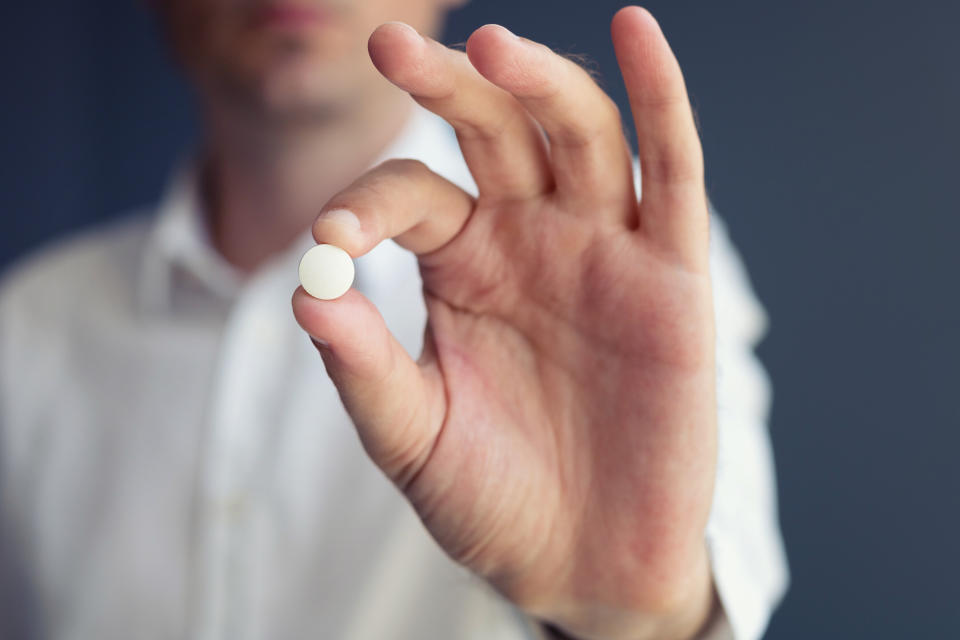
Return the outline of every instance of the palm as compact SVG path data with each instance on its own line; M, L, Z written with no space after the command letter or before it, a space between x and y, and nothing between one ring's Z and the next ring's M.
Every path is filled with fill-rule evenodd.
M453 124L481 195L475 199L414 161L392 161L371 170L324 208L353 210L362 225L350 231L323 213L313 229L318 242L332 242L359 256L387 236L419 255L429 317L424 352L415 364L390 336L375 309L354 290L334 302L319 302L298 289L293 308L302 326L328 343L320 352L371 457L400 486L442 548L529 611L584 634L629 638L637 630L687 636L704 616L705 557L703 535L712 493L716 424L711 293L706 254L707 216L700 149L678 67L651 17L638 9L627 9L614 19L614 39L637 126L644 195L637 203L629 152L614 105L581 69L543 48L516 39L503 29L484 27L468 41L469 59L396 24L381 27L371 39L371 55L382 74ZM696 612L665 619L697 597Z
M612 552L626 558L645 547L667 567L672 559L659 552L676 542L658 539L656 530L690 521L693 531L706 520L713 474L713 420L711 367L712 329L709 279L656 255L632 232L598 234L586 220L561 211L551 202L535 202L526 207L477 213L459 238L423 264L431 340L436 349L421 364L442 374L447 408L427 462L404 480L407 494L436 538L446 550L521 601L589 567L595 554ZM586 552L582 568L567 564L575 546ZM604 523L597 527L580 528L579 522ZM517 576L514 567L531 567ZM532 563L538 557L556 560Z

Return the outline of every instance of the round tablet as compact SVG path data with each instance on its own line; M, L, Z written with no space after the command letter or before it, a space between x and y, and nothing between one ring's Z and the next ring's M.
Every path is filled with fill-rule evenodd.
M339 247L328 244L320 244L309 249L302 257L299 266L299 279L305 290L313 297L324 300L330 300L338 298L348 291L354 279L355 271L353 262L349 254Z

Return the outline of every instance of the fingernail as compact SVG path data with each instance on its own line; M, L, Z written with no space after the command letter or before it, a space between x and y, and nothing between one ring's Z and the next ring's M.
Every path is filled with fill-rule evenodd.
M326 221L333 222L352 232L360 232L362 228L359 218L350 210L342 209L335 209L321 213L318 217L317 222Z
M327 341L310 336L312 342L318 351L326 349L329 349L330 345Z

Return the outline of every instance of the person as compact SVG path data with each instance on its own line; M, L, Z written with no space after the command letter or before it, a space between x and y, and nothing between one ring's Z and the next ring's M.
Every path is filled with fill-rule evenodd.
M197 89L204 125L203 145L179 171L160 206L60 243L25 260L5 276L0 297L0 378L4 637L85 638L559 638L600 639L759 637L787 582L766 431L767 381L751 350L764 330L764 316L720 220L708 212L700 144L678 64L651 14L628 6L613 17L612 35L636 127L640 180L614 104L579 65L495 24L476 29L461 52L433 40L456 0L274 1L157 0L153 3L177 58ZM320 301L296 286L297 259L314 242L339 245L357 259L357 285L338 300Z

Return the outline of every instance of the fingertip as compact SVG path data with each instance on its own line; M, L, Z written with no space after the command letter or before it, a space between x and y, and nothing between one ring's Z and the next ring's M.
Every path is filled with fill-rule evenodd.
M479 73L492 83L517 96L537 95L543 88L542 65L549 62L549 57L544 58L542 53L550 50L535 42L515 35L504 26L497 24L487 24L473 32L467 42L466 51L469 60Z
M466 44L467 51L469 55L471 49L476 50L478 47L483 48L493 45L502 44L518 38L511 31L502 25L493 23L489 23L477 28L469 37Z
M300 285L294 292L292 299L293 313L298 324L311 338L318 339L327 345L327 349L337 353L355 366L368 360L372 353L383 349L387 331L381 316L375 306L357 290L351 288L342 296L333 300L320 300L312 296Z
M310 336L330 342L332 337L337 334L346 307L351 306L350 296L356 292L349 290L342 297L332 300L322 300L311 296L301 284L295 290L291 301L294 315L297 322Z
M375 305L359 292L352 289L336 300L327 301L314 299L300 286L293 295L293 308L296 319L318 351L328 374L337 387L359 430L365 425L375 426L381 422L375 419L378 406L391 404L396 397L409 398L409 394L396 394L391 387L397 383L391 375L399 364L405 364L406 373L399 377L406 384L414 382L409 366L417 367L392 335ZM378 387L385 384L389 394Z
M611 34L615 44L619 41L626 44L646 41L646 36L658 34L662 35L662 30L658 22L648 9L638 6L627 6L616 12L611 22Z
M664 83L670 84L674 83L679 72L679 65L665 36L658 22L647 9L637 6L630 6L617 11L611 24L611 34L618 61L624 74L624 79L629 83L632 75L638 74L658 85Z
M318 311L315 307L314 302L320 302L308 294L301 284L295 290L292 296L291 301L294 316L299 326L311 336L316 337L312 331L315 325L315 316Z
M424 39L413 27L406 23L399 21L388 21L378 26L372 33L368 41L368 46L377 46L392 42L401 42L405 41L411 43L422 42Z
M368 42L368 49L371 60L379 72L389 81L415 98L434 99L446 97L454 90L455 80L451 72L448 56L449 49L441 43L421 35L404 23L386 23L375 30Z
M399 22L387 22L376 28L368 40L368 52L375 67L389 80L398 86L403 83L403 71L417 65L418 61L422 58L426 43L423 37L414 29L405 23Z
M630 5L619 9L613 16L612 22L616 24L628 21L635 23L641 22L645 22L653 24L657 24L656 20L650 11L644 7L636 5Z
M497 57L497 51L502 45L505 34L511 34L506 28L496 24L486 24L477 29L467 38L465 49L469 61L483 76L488 74Z
M350 210L342 207L333 207L322 212L315 221L311 229L314 240L318 244L331 244L341 248L355 259L370 251L367 240L367 235L358 216Z

